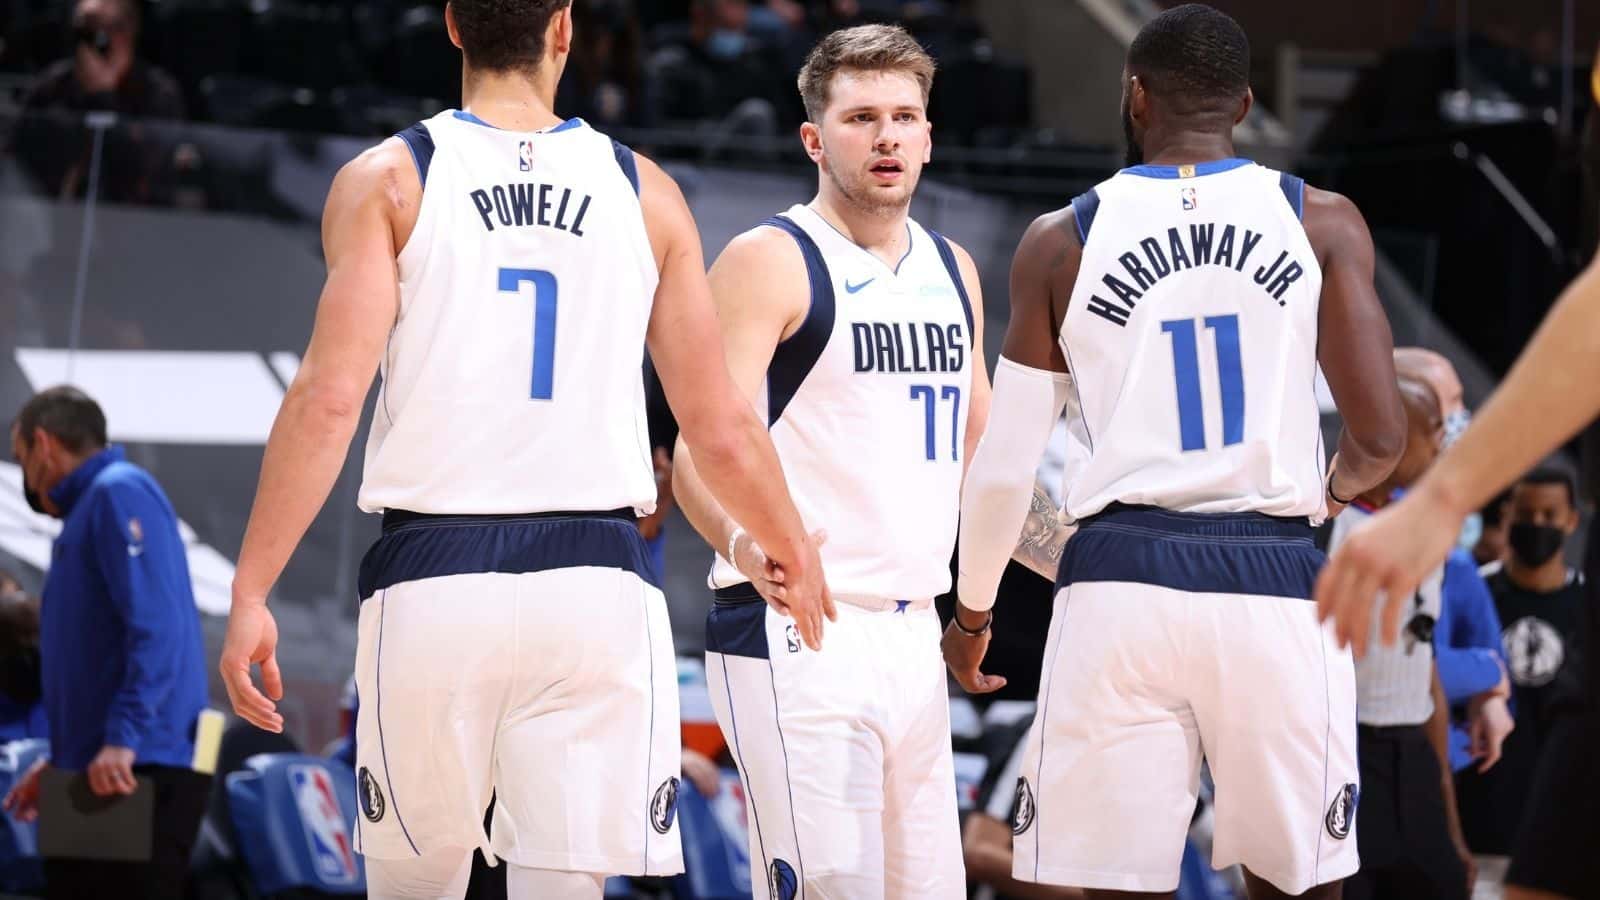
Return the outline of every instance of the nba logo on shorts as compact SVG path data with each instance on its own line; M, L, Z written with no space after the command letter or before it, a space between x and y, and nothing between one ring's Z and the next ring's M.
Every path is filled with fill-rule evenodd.
M291 767L288 773L315 870L322 881L327 885L353 884L359 874L346 822L336 798L331 778L326 770L315 766L301 765Z
M1180 192L1183 211L1191 211L1197 208L1196 190L1192 187L1184 187Z
M531 141L519 141L518 152L519 170L523 172L531 171L533 162L533 145Z

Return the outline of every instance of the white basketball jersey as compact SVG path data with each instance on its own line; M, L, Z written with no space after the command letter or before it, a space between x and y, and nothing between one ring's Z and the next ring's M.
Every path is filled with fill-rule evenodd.
M1124 170L1072 202L1084 252L1059 339L1077 394L1090 458L1067 487L1066 513L1076 518L1091 515L1116 502L1203 513L1254 511L1277 516L1322 517L1324 459L1315 389L1321 270L1299 219L1303 201L1303 181L1237 158L1190 166L1140 166Z
M894 268L845 237L810 207L798 205L763 224L787 230L799 243L811 277L811 305L804 324L776 349L765 383L764 409L790 490L808 529L826 528L828 538L820 553L834 595L924 601L949 589L950 559L956 534L964 439L973 362L972 312L947 242L940 236L908 221L910 248ZM711 585L720 588L746 580L720 556L713 567Z
M464 112L447 111L400 134L412 151L424 184L416 228L399 256L400 310L382 365L382 382L367 447L359 507L370 512L392 509L441 514L481 514L654 508L655 488L647 435L642 374L644 343L658 275L642 216L632 153L576 118L540 132L504 132Z

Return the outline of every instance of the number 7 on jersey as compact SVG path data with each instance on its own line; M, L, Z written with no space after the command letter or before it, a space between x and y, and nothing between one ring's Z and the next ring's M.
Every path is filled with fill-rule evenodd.
M534 305L531 399L552 400L558 297L558 283L553 273L543 270L500 268L498 274L499 292L520 295L522 283L533 285Z

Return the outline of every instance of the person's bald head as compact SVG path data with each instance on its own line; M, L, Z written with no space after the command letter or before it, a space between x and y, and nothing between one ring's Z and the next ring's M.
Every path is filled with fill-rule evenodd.
M1447 419L1458 412L1465 410L1463 386L1454 367L1446 357L1430 349L1419 347L1401 347L1394 350L1394 358L1397 374L1426 382L1439 399L1441 416Z
M1397 381L1407 420L1407 447L1389 480L1390 486L1405 488L1415 483L1436 459L1441 446L1443 434L1443 417L1438 396L1428 381L1403 375Z

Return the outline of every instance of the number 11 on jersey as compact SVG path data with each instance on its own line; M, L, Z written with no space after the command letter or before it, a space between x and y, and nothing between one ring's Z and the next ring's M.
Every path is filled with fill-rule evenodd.
M1205 415L1202 403L1196 321L1188 319L1162 321L1161 330L1171 336L1182 451L1206 450ZM1243 443L1245 409L1238 315L1204 317L1204 327L1214 332L1223 428L1223 446Z
M498 274L498 288L500 292L519 295L523 283L532 284L534 293L534 311L531 398L537 400L552 400L558 296L558 283L553 273L543 270L500 268Z

